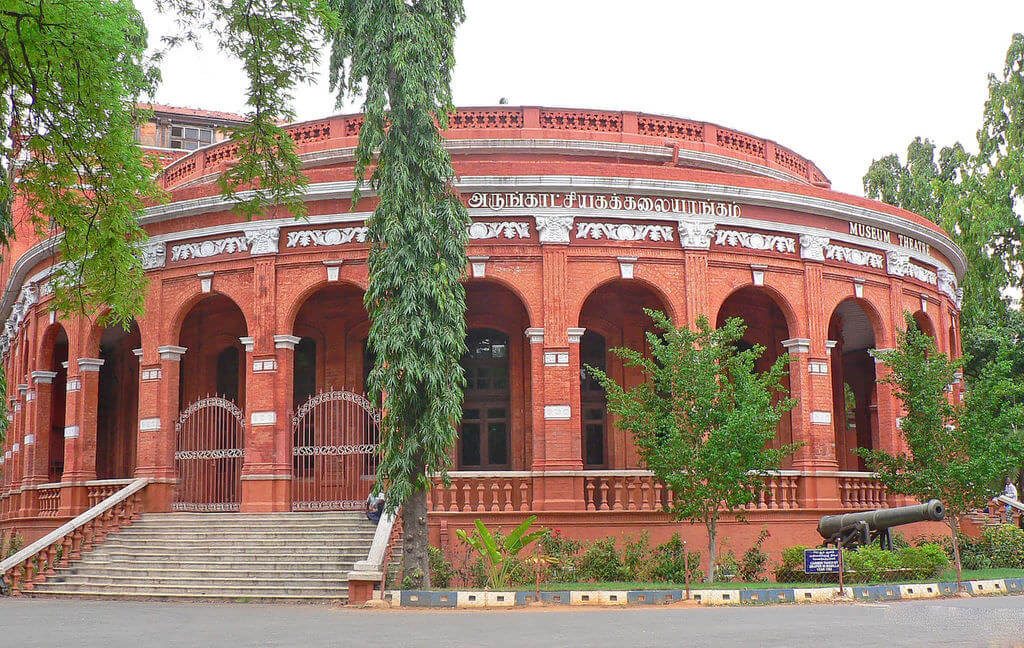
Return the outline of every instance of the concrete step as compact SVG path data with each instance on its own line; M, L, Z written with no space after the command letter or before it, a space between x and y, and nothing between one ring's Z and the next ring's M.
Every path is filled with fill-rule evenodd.
M235 532L184 532L180 534L168 533L137 532L132 534L122 533L112 534L107 537L107 541L129 542L133 543L152 542L205 543L214 542L266 543L285 541L291 542L326 543L342 540L370 541L375 535L371 532L343 529L330 532L282 532L278 531L263 533L256 531L247 533Z
M145 513L139 516L137 522L146 523L159 523L182 524L196 523L213 524L219 523L238 524L256 524L265 523L284 524L309 522L320 523L338 521L350 521L371 524L362 511L346 512L328 512L289 512L256 514L252 513Z
M265 578L251 578L224 576L201 578L193 578L181 576L172 576L153 578L130 577L109 575L104 576L71 574L67 575L56 574L47 583L67 585L94 585L115 586L119 589L128 586L173 586L207 588L256 586L261 587L275 587L286 589L293 587L313 587L332 590L347 586L346 578L334 578L300 579L286 578L281 576Z
M259 552L203 551L178 551L159 549L150 550L134 548L119 549L98 549L82 558L91 558L140 562L182 562L192 560L198 560L208 562L219 562L244 560L252 562L269 561L276 562L290 560L308 563L335 563L350 559L359 559L366 556L366 550L351 549L322 549L314 551L302 551L279 548L273 551Z
M198 585L170 585L130 584L118 585L116 588L104 585L48 582L43 584L36 585L33 591L39 593L60 593L78 595L90 595L94 592L107 590L122 595L150 596L159 595L214 596L223 598L276 597L284 596L346 599L348 594L348 586L327 588L321 587L305 587L292 584L286 587L276 586L242 585L233 586L229 585L208 586Z
M347 594L337 595L333 593L322 595L303 594L299 595L268 594L260 593L241 596L233 594L205 594L176 592L172 593L153 592L131 593L118 592L107 588L83 591L71 591L54 589L25 592L30 597L44 599L58 599L67 597L82 598L92 598L112 600L165 601L214 601L256 603L345 603L348 599Z
M285 567L273 567L265 569L255 569L250 565L239 565L230 569L213 569L199 565L161 568L114 567L102 565L72 567L58 570L57 576L119 577L132 578L158 578L177 577L195 579L228 578L242 578L255 579L278 578L285 576L296 580L339 579L344 580L355 564L312 569L307 565L303 565L301 569L292 569Z
M241 549L261 550L284 546L307 549L326 547L352 547L365 546L372 541L372 536L367 537L357 536L338 536L331 538L311 539L301 536L269 539L256 536L247 538L229 539L214 537L203 539L194 538L176 539L172 538L140 539L109 537L101 545L112 547L161 548L165 547L187 549L207 547L232 550Z
M212 571L281 571L342 570L351 569L355 563L365 558L363 554L353 555L336 560L324 561L296 561L290 557L280 559L248 560L224 560L212 561L197 557L147 561L141 561L133 558L108 560L104 559L85 559L63 569L143 569L147 570L174 569L191 570L204 569Z

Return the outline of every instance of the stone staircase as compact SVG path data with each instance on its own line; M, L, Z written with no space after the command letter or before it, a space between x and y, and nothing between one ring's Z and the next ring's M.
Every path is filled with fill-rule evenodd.
M109 536L104 542L30 592L35 596L74 596L154 599L208 599L238 601L348 601L347 577L355 562L366 558L376 527L360 512L306 512L300 513L250 514L182 513L144 514L130 526Z

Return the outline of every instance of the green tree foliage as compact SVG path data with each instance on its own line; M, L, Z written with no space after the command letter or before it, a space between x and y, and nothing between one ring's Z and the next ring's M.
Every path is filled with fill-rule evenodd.
M644 463L674 494L671 511L675 518L706 525L709 541L707 580L713 582L717 543L717 525L723 511L736 511L746 504L756 501L769 471L778 469L783 458L797 449L796 444L771 448L779 422L797 402L787 396L782 382L789 358L783 354L768 371L759 374L753 367L765 348L759 345L743 351L737 350L746 328L741 319L731 317L722 328L712 329L706 317L699 317L696 330L674 326L662 312L646 310L660 333L646 333L650 355L624 347L612 350L630 367L638 367L647 380L627 390L598 368L586 367L606 388L609 410L619 416L618 426L632 433Z
M305 215L304 189L308 183L292 139L280 124L294 119L293 88L314 80L326 39L336 28L336 15L327 0L155 0L157 10L174 15L180 29L179 33L165 39L170 47L186 41L197 43L202 34L212 34L221 50L239 59L248 78L247 99L247 123L231 130L231 139L237 147L236 162L217 179L223 194L235 201L235 211L248 219L280 204L297 216Z
M999 489L1006 471L1019 460L1022 439L1018 431L1024 414L1024 386L1010 374L1010 360L989 363L977 380L968 387L963 404L952 400L947 391L963 361L950 359L938 351L932 338L919 330L910 314L906 314L906 331L900 332L896 349L876 352L891 372L884 382L891 384L906 412L899 428L908 451L892 453L884 450L857 449L891 492L915 497L920 500L939 499L945 504L959 580L961 568L958 533L959 519L969 511L984 505Z
M978 343L981 336L999 332L1007 340L1014 334L1006 328L1011 311L1006 294L1019 293L1024 286L1022 244L1024 233L1019 206L1024 193L1024 35L1016 34L1012 39L1001 76L989 75L989 98L984 107L982 128L977 132L977 153L970 153L960 142L941 149L937 154L933 142L916 138L909 144L904 164L895 154L873 161L864 178L865 195L919 213L937 223L950 233L967 257L968 269L961 283L965 292L961 320L964 350L973 358L966 368L969 377L977 375L991 358Z
M372 321L368 339L377 359L368 379L373 397L387 397L382 436L382 455L378 474L385 484L388 510L403 506L404 537L403 556L405 578L420 588L429 584L426 496L432 472L444 472L450 465L450 451L456 440L455 422L460 419L464 377L459 361L465 349L465 291L461 281L467 262L466 254L468 214L453 188L454 172L440 135L452 107L450 87L455 29L465 19L461 0L334 0L340 23L332 38L331 83L343 95L364 95L364 119L356 152L356 178L361 182L374 164L369 184L380 200L368 224L372 246L369 259L369 287L364 299Z

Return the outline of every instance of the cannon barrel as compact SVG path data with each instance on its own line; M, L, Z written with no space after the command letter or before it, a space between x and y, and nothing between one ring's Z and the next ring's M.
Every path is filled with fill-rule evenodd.
M820 519L818 527L819 534L825 539L829 539L846 530L853 528L862 521L867 523L872 531L881 531L891 527L925 521L940 521L944 519L944 507L939 500L931 500L923 504L853 513L825 516Z

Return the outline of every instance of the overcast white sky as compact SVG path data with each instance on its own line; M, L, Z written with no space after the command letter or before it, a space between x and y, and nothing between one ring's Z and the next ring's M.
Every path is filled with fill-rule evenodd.
M1019 0L861 0L853 2L702 0L465 0L467 20L458 32L454 92L457 105L493 105L503 96L512 104L639 110L710 121L774 139L816 162L839 190L861 195L861 178L871 160L892 151L904 152L909 139L920 134L942 145L958 140L973 144L986 94L987 74L999 72L1013 31L1024 31L1024 3ZM166 58L158 99L161 103L243 112L245 81L237 64L212 47L199 52L183 46ZM296 108L301 120L337 113L324 77L317 86L299 89ZM151 40L171 29L171 21L154 13L151 0L135 0L150 24Z

